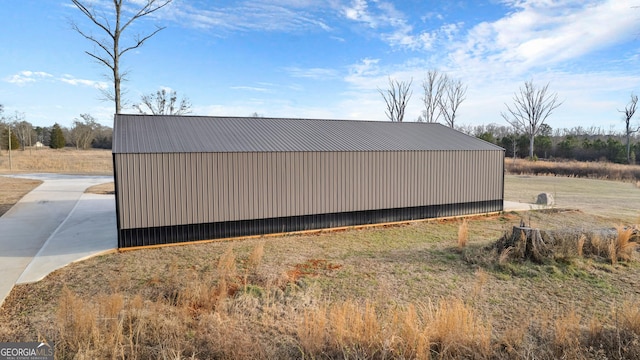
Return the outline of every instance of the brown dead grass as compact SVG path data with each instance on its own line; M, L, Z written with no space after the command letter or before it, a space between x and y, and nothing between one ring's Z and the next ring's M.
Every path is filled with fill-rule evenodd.
M640 354L640 317L635 309L639 305L640 265L627 261L613 265L605 259L582 258L539 265L528 263L499 262L499 255L488 248L503 231L521 221L511 215L468 220L468 234L473 241L460 251L457 246L459 222L434 222L311 235L301 235L143 250L108 255L69 265L37 283L16 286L0 310L0 341L32 340L40 334L55 342L58 358L270 358L366 358L383 359L406 358L493 358L497 359L530 358L548 359L561 358L633 358ZM609 220L577 212L543 212L528 214L527 222L557 229L576 221L604 228Z
M555 176L572 177L620 181L635 183L640 180L640 165L628 165L603 162L556 161L531 161L524 159L505 159L505 169L509 174L520 175L536 175Z
M101 195L110 195L115 194L115 189L114 182L109 182L111 183L106 183L92 186L86 189L85 192L86 193L96 194Z
M19 201L22 197L42 183L42 181L29 179L24 179L0 176L0 216L7 212L15 203Z
M82 150L78 150L70 148L60 149L55 149L46 148L42 149L28 149L24 151L18 150L12 152L12 170L10 167L8 151L0 151L0 174L17 173L44 172L55 173L108 175L113 173L112 166L112 152L109 150L98 149Z

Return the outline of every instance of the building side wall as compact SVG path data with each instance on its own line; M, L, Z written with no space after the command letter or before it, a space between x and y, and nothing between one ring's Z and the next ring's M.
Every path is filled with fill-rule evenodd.
M120 229L130 229L239 221L312 215L450 204L475 203L486 201L503 200L503 151L409 151L405 152L339 152L199 153L114 154Z

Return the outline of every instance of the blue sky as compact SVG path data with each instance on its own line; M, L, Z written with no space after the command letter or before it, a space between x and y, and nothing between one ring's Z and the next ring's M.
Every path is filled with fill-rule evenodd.
M248 116L255 112L264 116L283 117L385 120L384 102L377 89L386 87L388 77L406 81L413 78L413 92L404 121L415 121L422 109L421 84L428 69L438 69L468 85L467 97L459 109L459 125L473 125L495 123L506 125L499 115L524 81L532 79L539 86L548 83L564 103L547 121L554 128L599 126L605 129L622 129L621 113L632 92L640 93L640 0L596 0L504 0L500 1L270 0L232 1L174 0L170 6L130 27L128 36L150 32L158 25L167 27L142 47L122 57L121 66L130 73L124 87L129 112L142 95L167 87L191 99L194 115ZM100 87L110 86L105 69L83 52L94 47L70 28L72 19L85 30L99 34L67 0L0 0L4 22L0 34L0 104L5 105L5 117L20 112L35 125L48 126L56 122L68 126L83 113L90 113L105 125L112 125L113 103L102 101ZM89 0L97 6L110 1Z

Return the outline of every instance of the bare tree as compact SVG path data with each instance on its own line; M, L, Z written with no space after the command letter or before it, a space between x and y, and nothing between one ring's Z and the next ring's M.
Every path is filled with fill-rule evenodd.
M141 103L133 106L136 109L142 114L163 115L181 115L191 113L191 105L188 99L184 97L179 101L178 100L176 91L174 90L167 92L166 89L161 89L154 93L147 95L143 95L141 98Z
M25 114L17 112L14 116L13 127L15 134L19 141L21 149L24 151L27 146L31 147L34 133L32 124L25 120Z
M76 149L88 149L90 148L95 137L96 131L99 126L95 119L89 114L81 114L80 116L82 120L76 118L73 123L73 127L70 131L71 138L71 142L76 146Z
M514 94L514 103L513 108L506 104L507 109L506 112L501 112L501 116L518 131L523 133L529 136L530 143L529 150L529 157L533 158L535 136L540 132L541 127L556 108L557 108L563 103L558 101L557 93L552 94L548 93L549 82L544 86L539 88L534 85L532 80L525 82L525 85L519 89L519 92Z
M89 0L72 0L73 4L95 25L104 33L105 37L99 37L80 28L76 22L72 22L72 28L82 36L96 45L96 50L84 52L110 70L110 76L113 81L113 94L109 91L103 92L107 99L114 101L116 114L121 113L121 83L126 77L126 72L120 72L120 59L124 54L141 46L150 38L160 31L165 27L158 27L153 31L145 35L136 35L131 44L127 45L121 45L121 35L134 21L155 12L169 4L173 0L112 0L113 7L109 6L108 13L104 9L96 10L100 3ZM129 5L137 5L137 9L129 6ZM132 14L127 18L125 14Z
M386 110L385 112L388 118L393 122L402 122L404 118L406 106L412 94L411 86L413 78L408 82L395 80L389 77L389 89L383 91L382 89L378 88L379 93L382 95L386 104Z
M448 76L434 69L427 72L427 75L422 84L424 92L422 100L425 108L418 120L430 123L437 122L442 113L440 104L449 80Z
M639 128L631 129L631 120L634 115L635 114L638 100L638 96L632 93L629 103L626 106L624 110L617 110L623 113L623 119L625 122L626 151L627 159L627 163L631 164L630 147L630 137L632 133L638 132Z
M438 104L446 125L454 129L458 109L460 105L465 99L467 88L462 82L461 80L454 80L446 78L444 86L444 93L440 98Z

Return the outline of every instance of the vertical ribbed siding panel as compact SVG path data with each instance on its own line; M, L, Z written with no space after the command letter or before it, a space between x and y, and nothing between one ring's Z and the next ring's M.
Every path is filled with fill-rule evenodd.
M150 183L152 190L151 198L153 198L152 203L153 208L151 211L153 214L153 220L151 225L155 227L164 225L162 219L164 215L165 209L162 203L162 197L164 186L164 179L165 177L162 170L164 168L161 162L164 154L146 154L145 161L148 161L152 166L151 179L154 179Z
M434 151L430 152L341 152L285 153L161 154L117 154L114 158L119 186L117 195L120 206L119 220L122 228L144 228L199 223L208 223L329 213L334 213L486 201L502 198L504 189L502 151Z
M230 184L230 157L228 153L224 153L219 155L222 185L221 190L221 216L220 221L229 221L233 219L232 213L233 209L231 208L232 184Z

